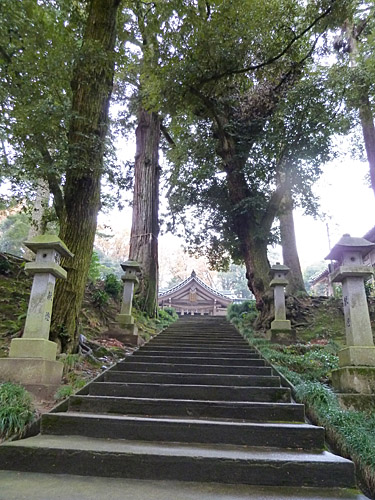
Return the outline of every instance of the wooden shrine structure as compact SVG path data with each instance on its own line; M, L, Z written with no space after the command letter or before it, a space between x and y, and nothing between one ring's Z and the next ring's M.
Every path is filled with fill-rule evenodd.
M159 305L161 308L168 307L173 307L179 315L196 315L225 316L227 311L227 307L234 301L223 294L216 291L207 285L197 277L194 270L190 277L170 289L163 292L159 293Z

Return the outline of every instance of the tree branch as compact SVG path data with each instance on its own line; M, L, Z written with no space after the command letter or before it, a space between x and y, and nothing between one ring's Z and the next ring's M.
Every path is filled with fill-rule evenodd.
M175 147L176 145L173 139L169 133L167 128L162 124L164 123L160 123L160 129L168 143L172 146Z
M298 34L294 36L290 42L285 46L283 50L274 56L263 62L258 64L252 65L239 69L227 70L200 81L202 84L217 80L227 76L245 73L249 71L253 71L257 70L274 63L280 59L288 52L290 48L316 25L320 21L332 12L332 6L327 9L319 16L308 26ZM316 44L316 40L314 44L314 48ZM335 0L331 3L335 3Z

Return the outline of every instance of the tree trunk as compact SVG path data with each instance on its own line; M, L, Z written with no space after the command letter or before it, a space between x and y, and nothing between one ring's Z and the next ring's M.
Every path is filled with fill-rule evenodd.
M293 213L293 203L290 191L284 196L281 206L281 210L279 215L280 225L280 231L283 259L283 263L290 268L290 271L288 277L289 284L286 289L287 294L294 295L299 292L307 294L306 293L299 259L296 242Z
M257 309L262 310L264 303L263 297L269 290L269 264L267 256L267 239L268 234L267 229L260 231L255 219L249 209L244 211L241 204L252 194L248 192L247 184L240 166L236 161L228 162L229 158L227 155L227 182L229 197L233 207L231 215L233 230L238 237L242 256L246 267L248 284L249 288L256 298ZM262 238L259 234L265 234L266 238Z
M361 98L361 104L359 108L359 112L363 134L366 151L369 165L371 185L373 191L375 196L375 131L373 115L369 98L368 92L365 90Z
M160 131L160 119L156 113L148 112L144 109L140 109L138 116L138 124L136 132L135 181L134 190L132 224L130 241L129 258L138 261L142 268L142 275L137 296L143 310L151 317L155 317L157 313L158 299L158 243L159 223L158 219L159 199L159 153Z
M66 178L64 189L64 210L60 217L60 237L74 254L74 258L63 263L69 273L67 281L58 281L54 302L51 339L60 342L62 351L71 352L75 350L78 342L77 324L89 268L97 223L97 215L100 208L100 183L102 172L104 145L108 124L108 111L113 82L114 66L114 48L116 36L116 18L120 0L91 0L82 46L77 57L72 82L73 97L71 119L68 137L69 147Z

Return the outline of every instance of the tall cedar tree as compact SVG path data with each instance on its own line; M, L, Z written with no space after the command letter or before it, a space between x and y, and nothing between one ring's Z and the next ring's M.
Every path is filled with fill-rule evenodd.
M288 279L289 283L286 289L287 294L294 295L297 293L306 293L297 247L293 213L293 201L291 191L287 190L281 203L281 209L279 214L280 230L280 237L282 249L283 263L290 268L290 272L288 274Z
M142 58L140 62L140 86L138 94L139 104L137 116L136 141L136 150L134 170L134 186L132 224L130 240L129 258L138 262L141 266L141 277L137 295L140 307L151 317L155 317L157 313L158 297L158 245L159 223L159 175L160 171L159 162L160 129L161 121L159 115L155 112L147 110L143 102L142 87L142 69L146 64L151 68L157 64L158 54L157 48L158 42L154 34L147 24L147 15L153 16L151 10L137 0L134 4L134 10L138 23L138 27L142 41Z
M155 317L157 312L158 286L158 244L159 222L158 214L159 206L159 153L160 131L160 120L157 113L149 112L141 107L138 114L138 123L136 131L136 151L134 173L134 190L132 224L130 240L129 259L135 260L141 264L141 277L139 289L137 293L141 308L151 317Z
M71 120L68 137L68 157L65 183L63 193L50 181L50 185L60 223L60 237L74 254L74 259L63 262L68 272L68 280L58 282L54 303L51 340L60 341L62 351L68 352L74 351L77 345L77 319L81 306L90 263L97 222L97 215L100 208L100 183L103 169L104 143L107 131L109 103L112 91L115 59L114 50L116 35L116 21L120 0L91 0L82 45L77 57L71 84L73 93Z

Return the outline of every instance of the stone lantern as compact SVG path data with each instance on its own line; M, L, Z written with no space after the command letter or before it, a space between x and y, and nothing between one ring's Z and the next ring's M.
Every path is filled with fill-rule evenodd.
M124 274L121 279L124 283L122 302L120 312L116 317L116 324L112 324L109 329L105 334L106 337L113 337L127 344L135 345L139 345L142 343L142 339L138 335L138 331L137 327L134 323L134 319L131 313L134 291L139 282L137 275L140 272L141 268L138 262L129 260L121 264Z
M375 349L365 290L364 281L373 274L372 268L363 264L363 257L375 248L375 244L363 238L355 238L345 233L325 259L337 261L339 265L332 273L331 278L333 283L342 283L346 338L346 347L339 351L339 369L332 373L334 387L341 392L375 393Z
M291 322L286 319L285 288L289 283L286 277L290 269L288 267L277 262L274 266L271 267L270 272L272 279L270 286L274 291L274 300L275 318L271 324L271 328L269 337L272 342L295 342L295 332L291 327Z
M52 396L60 384L63 368L62 363L56 361L57 344L49 340L50 327L54 292L56 278L66 279L67 273L60 265L61 257L70 258L74 256L56 235L40 235L23 244L36 254L35 261L26 264L25 269L28 273L34 276L24 331L22 338L11 340L9 358L0 360L0 380L8 380L22 384L39 398Z

